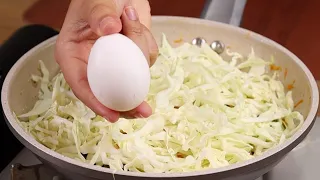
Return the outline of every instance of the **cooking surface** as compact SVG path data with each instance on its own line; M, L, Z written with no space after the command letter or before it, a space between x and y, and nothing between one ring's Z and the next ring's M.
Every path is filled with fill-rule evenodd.
M312 180L317 179L318 169L317 163L320 161L320 157L315 150L320 148L320 117L318 117L313 129L304 141L299 145L278 165L270 172L257 180L279 180L283 179L302 180ZM203 14L203 18L214 20L231 24L236 25L240 24L243 7L245 1L237 1L238 5L234 5L231 9L235 11L223 11L223 9L231 8L230 2L218 1L212 1L211 6L216 8L208 8L212 11L208 11L207 14ZM35 165L40 163L34 155L28 150L24 149L7 167L0 175L0 180L7 180L11 179L10 176L11 164L19 163L25 166ZM53 170L44 168L40 168L39 171L41 179L39 180L60 180L55 176L57 175ZM34 178L26 176L25 179L34 179ZM226 14L226 12L230 12L230 14ZM318 82L318 87L320 84L320 82Z
M279 180L283 179L300 180L312 180L317 179L319 172L318 162L320 161L320 157L318 152L317 152L320 148L320 117L318 117L313 128L310 133L305 140L294 149L290 152L288 156L270 172L265 175L257 180ZM28 150L24 149L7 167L0 175L0 180L10 180L10 170L12 164L19 163L25 166L35 165L40 163L32 153ZM40 177L43 177L38 180L62 180L58 176L53 170L44 168L40 168L39 171ZM31 179L30 177L25 179Z

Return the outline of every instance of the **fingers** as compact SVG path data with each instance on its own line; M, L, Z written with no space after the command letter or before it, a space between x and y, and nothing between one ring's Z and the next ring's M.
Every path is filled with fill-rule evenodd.
M148 0L97 0L93 1L85 1L85 8L87 10L86 15L86 20L88 21L91 28L97 35L101 36L120 32L122 28L120 17L121 16L125 6L130 4L138 10L136 13L137 16L141 17L141 23L145 25L149 29L151 25L151 19L150 6Z
M131 6L129 6L124 9L124 12L121 18L122 22L123 29L122 30L123 34L130 38L133 41L138 45L144 54L150 66L153 65L158 54L158 48L154 38L153 37L149 30L145 26L140 23L136 10Z
M143 25L145 37L148 43L149 53L149 58L150 64L148 65L152 66L155 62L158 56L158 46L155 39L154 38L150 31L144 26Z
M129 38L137 44L140 48L144 54L147 60L149 60L149 56L148 43L146 39L144 34L144 30L142 27L142 25L139 20L136 10L131 6L125 8L123 14L121 18L122 20L123 29L122 30L123 34Z
M121 14L117 5L114 0L97 0L93 1L89 1L88 6L90 6L91 7L86 7L86 18L91 28L97 35L101 36L109 34L116 33L120 32L122 28L120 17Z
M142 24L149 29L151 28L151 10L150 5L148 0L131 0L130 4L126 4L126 6L129 6L131 4L136 10L139 17L140 23Z
M141 103L138 107L134 109L135 113L135 115L134 113L135 117L140 117L140 118L144 117L148 117L152 114L152 110L150 106L146 102L142 102L144 103Z
M87 76L87 65L85 62L75 59L68 59L68 61L64 61L64 62L60 64L61 69L67 82L70 86L73 91L73 92L77 97L80 100L93 111L97 114L107 119L108 121L113 122L117 121L119 117L119 113L109 109L103 105L96 99L91 90L88 83Z
M123 34L125 35L137 44L140 48L148 61L149 65L154 62L154 60L150 61L150 57L151 53L154 54L154 52L150 52L150 50L154 51L156 45L152 36L148 29L143 25L140 23L138 15L136 11L132 6L127 6L129 7L126 7L122 16ZM142 104L133 110L124 114L127 116L140 117L147 117L151 115L152 114L152 110L150 106L145 102L142 103ZM152 45L152 47L150 46L148 45Z
M148 117L152 114L152 110L150 106L145 102L142 103L136 108L130 111L122 113L121 115L126 118L144 118Z

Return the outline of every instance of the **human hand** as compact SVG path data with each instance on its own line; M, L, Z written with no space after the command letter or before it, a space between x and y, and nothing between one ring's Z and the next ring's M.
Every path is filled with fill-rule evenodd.
M67 82L70 86L74 93L82 102L99 115L102 116L111 122L117 121L120 115L120 113L107 108L98 101L93 94L89 86L87 78L87 63L91 48L97 39L102 36L120 32L128 37L136 43L143 52L150 66L154 63L158 52L158 48L152 35L149 30L151 22L150 7L147 0L72 0L62 28L57 40L55 52L56 59ZM133 110L129 112L124 113L125 116L138 117L147 117L151 115L152 111L149 105L144 102Z

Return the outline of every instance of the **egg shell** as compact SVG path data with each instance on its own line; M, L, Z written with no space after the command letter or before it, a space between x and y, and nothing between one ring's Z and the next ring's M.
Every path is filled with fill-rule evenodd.
M102 104L111 109L117 111L128 111L134 109L144 101L148 93L150 84L150 71L148 63L141 49L129 38L121 34L114 34L101 37L96 41L91 50L88 61L87 74L89 85L94 95Z

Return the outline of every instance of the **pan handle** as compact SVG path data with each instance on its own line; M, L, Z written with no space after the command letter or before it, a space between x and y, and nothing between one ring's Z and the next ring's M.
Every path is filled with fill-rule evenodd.
M11 170L11 180L23 180L27 178L28 179L40 180L39 173L39 169L41 165L28 166L24 166L20 164L13 164Z
M11 168L11 180L63 180L61 177L52 175L54 173L52 172L48 172L48 168L46 168L43 164L39 164L30 166L24 166L18 163L17 164L13 164Z

